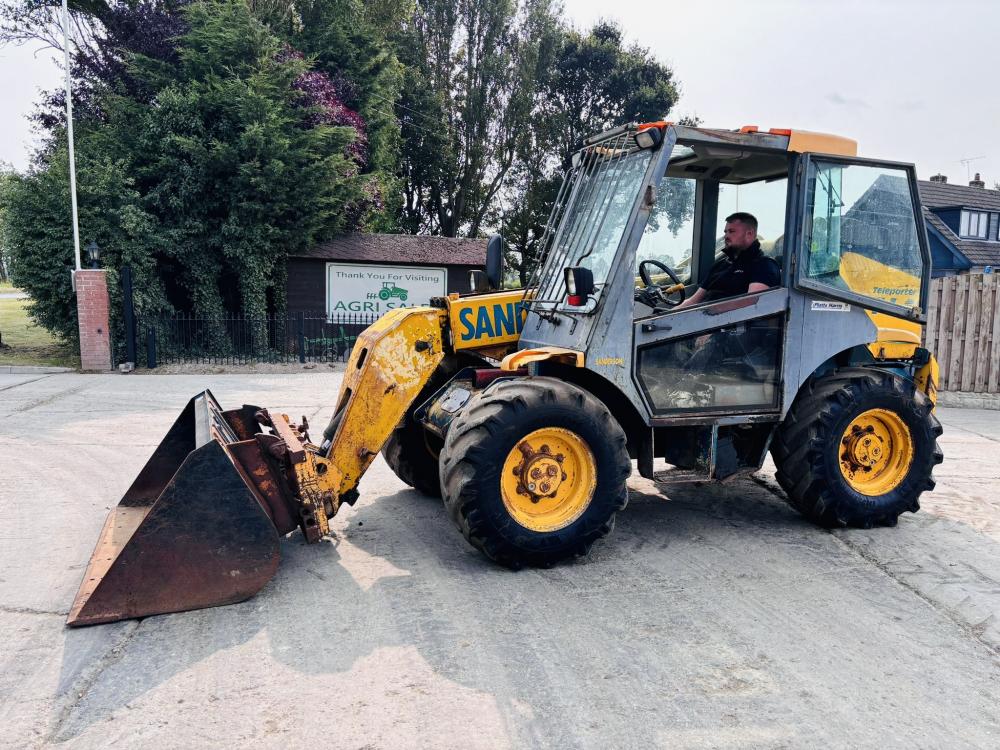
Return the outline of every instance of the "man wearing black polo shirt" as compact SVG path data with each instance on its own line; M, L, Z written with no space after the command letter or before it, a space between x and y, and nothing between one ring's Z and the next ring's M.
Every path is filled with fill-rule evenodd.
M738 212L727 217L724 233L724 252L726 256L713 265L703 286L675 309L724 298L762 291L780 285L780 268L776 261L764 255L757 239L757 221L753 214Z

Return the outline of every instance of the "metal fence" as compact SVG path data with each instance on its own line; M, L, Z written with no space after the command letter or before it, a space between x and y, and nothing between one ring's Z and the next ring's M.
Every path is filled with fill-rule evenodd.
M327 362L346 360L359 334L377 319L373 314L342 314L334 316L307 312L259 317L234 314L215 316L200 316L189 314L149 317L136 316L136 363L152 368L162 364L196 363L201 364L247 364L256 363Z
M936 279L932 282L928 306L928 322L925 332L925 346L937 357L940 367L940 390L991 393L1000 393L1000 278L994 274L964 274Z

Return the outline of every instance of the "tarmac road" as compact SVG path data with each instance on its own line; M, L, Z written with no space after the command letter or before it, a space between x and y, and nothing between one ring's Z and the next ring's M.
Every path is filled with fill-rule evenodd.
M187 399L208 385L224 405L258 403L326 424L340 375L320 372L294 375L0 375L0 747L24 747L483 748L1000 748L1000 517L997 412L940 409L946 462L937 470L938 490L894 529L827 532L805 523L768 487L769 475L728 485L675 488L666 499L639 478L613 535L584 562L517 574L497 569L466 544L436 502L402 485L380 459L362 483L360 502L337 517L332 541L307 547L297 533L284 540L280 572L258 596L239 605L73 630L62 625L102 524Z

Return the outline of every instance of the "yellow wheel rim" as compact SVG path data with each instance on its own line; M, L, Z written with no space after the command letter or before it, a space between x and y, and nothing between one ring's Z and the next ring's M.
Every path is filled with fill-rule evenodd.
M867 496L880 496L892 491L904 480L912 463L914 452L912 436L908 427L897 413L884 409L871 409L860 414L849 424L842 437L840 448L840 464L843 475L851 487L856 491Z
M550 427L536 430L519 440L509 453L504 463L501 476L501 495L509 514L521 526L536 532L551 532L566 527L580 517L592 500L597 478L595 459L586 442L574 432L562 428Z

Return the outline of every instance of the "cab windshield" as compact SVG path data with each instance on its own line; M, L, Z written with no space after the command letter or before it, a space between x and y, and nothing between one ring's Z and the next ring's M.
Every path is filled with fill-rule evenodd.
M627 133L587 147L574 157L574 166L567 178L561 199L552 216L559 222L540 275L539 292L534 303L560 303L565 290L562 269L571 266L584 266L593 272L595 287L599 290L607 282L623 235L639 195L653 152L649 149L636 149L631 132Z

